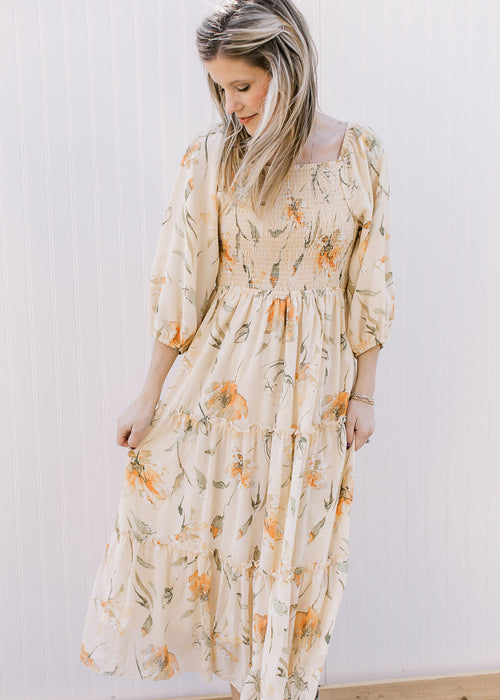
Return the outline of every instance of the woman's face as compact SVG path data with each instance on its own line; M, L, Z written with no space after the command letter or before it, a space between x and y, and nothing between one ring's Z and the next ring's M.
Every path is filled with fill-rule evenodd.
M230 114L234 112L236 116L245 127L250 135L254 134L261 119L264 111L264 103L271 77L269 73L262 68L251 65L244 60L219 56L209 61L205 61L205 65L212 79L224 89L225 109ZM248 120L242 119L246 117L252 117Z

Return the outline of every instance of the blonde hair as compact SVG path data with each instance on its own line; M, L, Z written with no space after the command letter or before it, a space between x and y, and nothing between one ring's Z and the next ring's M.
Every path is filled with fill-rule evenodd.
M206 17L196 31L196 46L201 61L208 61L219 56L243 60L268 72L271 78L264 103L264 112L254 135L250 137L234 114L228 114L224 108L224 90L206 73L209 89L222 120L220 127L224 137L218 167L219 188L224 192L248 197L255 212L260 207L274 204L282 182L297 160L310 133L317 106L317 51L304 17L290 0L227 0Z

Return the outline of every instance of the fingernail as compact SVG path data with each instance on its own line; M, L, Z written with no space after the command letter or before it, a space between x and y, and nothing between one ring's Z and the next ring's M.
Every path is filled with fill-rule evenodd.
M347 444L347 448L349 448L351 444L351 443L348 442Z

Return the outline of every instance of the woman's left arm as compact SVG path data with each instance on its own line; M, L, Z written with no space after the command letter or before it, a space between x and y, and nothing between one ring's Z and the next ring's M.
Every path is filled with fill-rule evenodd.
M387 158L382 141L372 129L367 127L363 133L364 153L365 158L359 160L364 164L363 179L370 196L370 203L366 202L362 217L363 222L350 259L347 289L348 312L346 336L357 363L357 369L352 392L374 398L375 378L378 356L388 337L394 316L394 287L391 260L389 193L390 189ZM355 449L362 447L375 429L375 417L374 404L351 397L348 402L346 417L347 448L355 441Z
M346 425L347 447L349 448L355 437L355 450L360 449L375 430L375 415L374 406L366 402L352 398L348 402ZM364 395L374 399L376 371L380 348L378 344L357 356L357 370L355 383L353 387L353 393Z

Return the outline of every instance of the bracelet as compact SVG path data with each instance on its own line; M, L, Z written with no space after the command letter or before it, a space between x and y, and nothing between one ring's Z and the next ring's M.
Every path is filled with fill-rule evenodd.
M366 395L363 395L352 392L350 395L350 399L351 398L357 399L373 405L375 400Z

